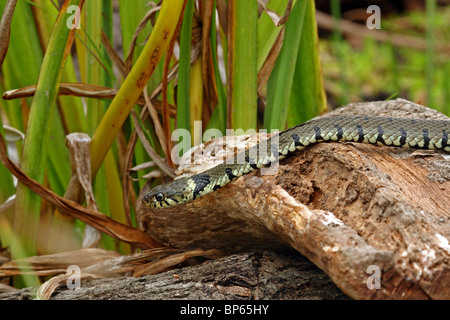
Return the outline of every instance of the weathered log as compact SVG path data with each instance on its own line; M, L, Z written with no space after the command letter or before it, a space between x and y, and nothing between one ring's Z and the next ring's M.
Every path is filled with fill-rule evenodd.
M329 277L304 257L295 252L250 252L231 255L220 259L207 261L201 264L152 275L140 277L114 278L90 280L82 280L80 289L70 290L63 285L53 294L51 299L62 300L103 300L118 299L127 300L208 299L246 300L251 299L273 299L296 300L303 299L326 300L349 299L336 286ZM33 293L28 289L22 289L15 292L0 293L0 300L32 299Z
M351 143L322 143L303 150L291 158L282 160L273 175L261 175L259 171L246 175L213 193L186 204L161 210L152 210L142 205L139 198L137 208L141 225L145 231L160 241L179 248L225 248L238 251L258 248L293 247L326 272L343 292L355 299L450 299L450 293L450 214L450 164L448 155L438 152L415 152L408 150ZM391 101L352 104L325 115L348 114L386 115L401 117L447 119L444 115L428 108L400 99ZM194 167L193 172L203 171L205 166ZM213 162L206 155L203 163Z

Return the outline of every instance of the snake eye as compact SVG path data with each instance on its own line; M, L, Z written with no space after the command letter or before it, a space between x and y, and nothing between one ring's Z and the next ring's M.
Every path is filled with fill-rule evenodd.
M161 201L165 198L164 197L162 193L157 193L159 194L156 194L155 198L157 201Z

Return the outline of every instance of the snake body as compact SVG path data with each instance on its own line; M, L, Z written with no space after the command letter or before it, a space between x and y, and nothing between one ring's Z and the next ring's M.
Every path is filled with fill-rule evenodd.
M191 201L216 190L242 175L266 166L291 155L296 151L318 142L355 142L409 148L440 150L450 153L450 143L448 135L450 131L450 121L440 120L361 116L331 116L312 120L283 131L260 143L234 156L233 161L228 160L210 169L198 174L176 180L168 184L157 186L143 196L143 203L152 208L165 208Z

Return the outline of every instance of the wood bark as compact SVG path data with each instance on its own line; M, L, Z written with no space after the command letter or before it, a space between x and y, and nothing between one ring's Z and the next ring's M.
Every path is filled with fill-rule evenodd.
M322 143L298 152L295 156L282 160L272 175L263 175L258 171L244 176L213 193L186 204L162 210L152 210L138 203L137 209L143 229L158 240L178 248L223 248L236 251L265 248L292 247L308 258L328 275L345 294L356 299L450 299L450 293L450 220L450 168L448 155L440 152L417 151L352 143ZM351 104L328 114L360 114L418 118L449 119L438 112L402 99L390 101ZM182 167L187 171L202 172L214 159L206 153L201 166Z
M52 299L61 300L108 300L112 299L143 300L187 299L191 300L206 299L246 300L251 299L307 299L322 300L350 299L341 292L329 277L303 256L291 250L282 252L272 252L268 251L239 253L215 260L210 260L200 264L153 275L140 277L112 278L96 280L81 280L81 288L74 290L69 290L63 286L52 295ZM0 300L10 299L15 300L21 299L26 300L33 298L33 292L28 289L23 289L12 292L0 293Z

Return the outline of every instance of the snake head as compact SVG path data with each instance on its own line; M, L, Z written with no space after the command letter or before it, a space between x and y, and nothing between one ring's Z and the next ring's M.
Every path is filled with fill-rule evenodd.
M168 184L160 185L154 188L147 193L143 197L143 201L145 205L153 209L158 208L165 208L174 206L192 200L192 190L187 183L187 179L182 178L172 182Z

